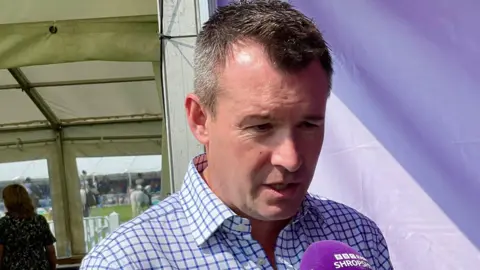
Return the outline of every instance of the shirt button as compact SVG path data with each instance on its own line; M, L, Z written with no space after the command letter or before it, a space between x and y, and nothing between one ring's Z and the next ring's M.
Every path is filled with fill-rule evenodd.
M235 226L235 230L237 230L241 232L246 232L248 229L248 227L242 224L237 225Z
M257 263L258 266L262 266L265 265L266 261L264 258L258 258Z

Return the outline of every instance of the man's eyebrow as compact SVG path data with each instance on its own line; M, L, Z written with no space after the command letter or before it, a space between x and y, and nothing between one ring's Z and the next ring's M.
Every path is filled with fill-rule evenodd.
M246 116L240 121L240 125L243 125L249 122L262 121L269 121L273 120L273 117L271 115L267 114L254 114Z
M313 121L318 122L323 121L325 120L325 116L323 115L309 115L304 118L309 121Z
M240 125L245 125L246 123L260 121L271 121L276 120L271 115L267 114L252 114L254 115L249 115L245 117L240 121ZM318 122L322 122L326 119L324 115L308 115L303 119L307 121Z

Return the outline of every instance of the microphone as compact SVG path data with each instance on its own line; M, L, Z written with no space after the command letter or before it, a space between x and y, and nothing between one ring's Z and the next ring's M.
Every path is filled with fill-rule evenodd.
M304 254L300 264L300 270L332 270L336 269L351 270L371 270L373 269L362 255L353 248L339 241L327 240L313 243L307 249Z

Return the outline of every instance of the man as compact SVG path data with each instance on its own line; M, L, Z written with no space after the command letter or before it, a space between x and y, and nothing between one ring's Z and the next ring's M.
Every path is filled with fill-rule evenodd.
M329 96L332 72L331 56L320 33L310 20L287 4L279 1L244 1L219 9L206 23L198 37L195 52L195 92L186 97L185 104L188 122L193 135L206 147L206 154L194 158L189 167L181 191L172 195L137 218L123 225L93 249L83 262L81 269L298 269L303 252L312 242L330 239L343 241L361 252L377 270L392 269L385 240L374 222L347 206L306 194L314 173L323 140L326 101Z
M89 217L90 215L90 208L93 206L97 205L97 200L94 193L92 191L89 184L89 181L86 181L80 185L80 196L83 207L83 217Z
M140 190L143 191L148 198L149 202L149 206L153 205L152 204L150 189L149 185L145 185L147 184L145 180L144 179L143 174L139 173L137 174L137 178L135 181L136 189L137 191L140 186Z
M143 175L140 173L137 174L137 179L135 181L135 185L141 185L143 189L144 182Z
M103 177L98 183L98 191L100 195L104 195L109 193L111 188L110 187L110 182L108 178L107 177Z

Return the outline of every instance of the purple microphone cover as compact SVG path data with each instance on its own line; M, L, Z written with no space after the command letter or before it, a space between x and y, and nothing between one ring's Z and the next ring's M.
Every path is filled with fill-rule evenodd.
M367 260L362 256L353 248L339 241L328 240L316 242L310 245L305 252L301 261L300 270L331 270L335 269L348 270L370 270L372 269Z

